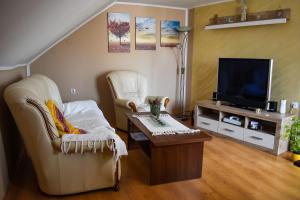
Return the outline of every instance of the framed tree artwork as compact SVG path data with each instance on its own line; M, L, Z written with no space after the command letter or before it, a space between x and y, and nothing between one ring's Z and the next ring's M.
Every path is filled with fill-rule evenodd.
M161 39L160 44L161 42L161 47L176 47L180 42L179 38L179 34L177 30L176 32L176 28L179 28L180 24L180 22L178 21L166 20L162 20L161 23Z
M107 24L108 30L108 52L130 52L130 15L127 13L108 13L108 26Z
M155 18L147 17L136 17L136 40L135 49L138 50L156 50L156 22Z

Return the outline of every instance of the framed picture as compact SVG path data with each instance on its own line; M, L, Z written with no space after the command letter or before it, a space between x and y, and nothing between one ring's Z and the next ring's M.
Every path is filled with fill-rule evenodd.
M108 30L108 52L130 52L130 15L127 13L108 13L108 20L107 24Z
M138 50L156 50L156 22L155 18L146 17L148 18L140 17L136 17L136 38L135 49Z
M179 37L179 33L176 30L176 28L179 28L180 24L180 22L178 21L166 20L162 20L161 23L161 39L160 41L161 47L176 47L176 45L180 43Z

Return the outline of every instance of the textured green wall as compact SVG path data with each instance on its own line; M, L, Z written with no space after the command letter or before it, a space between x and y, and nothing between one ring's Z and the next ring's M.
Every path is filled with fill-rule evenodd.
M217 14L221 16L237 15L240 4L235 1L202 7L194 9L193 26L192 67L191 97L190 108L198 100L211 98L212 92L216 90L217 80L217 66L219 57L233 57L256 58L274 58L274 63L272 85L272 99L277 100L282 99L295 100L300 101L300 7L300 0L249 0L248 3L249 12L256 12L270 10L274 10L280 8L291 8L291 20L286 24L259 26L238 28L214 30L204 30L204 26L208 24L210 18Z

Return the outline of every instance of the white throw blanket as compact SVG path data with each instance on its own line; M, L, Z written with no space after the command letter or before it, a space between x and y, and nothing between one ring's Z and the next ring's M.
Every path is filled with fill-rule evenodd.
M115 129L110 126L108 122L105 118L102 112L98 107L95 101L89 100L85 101L77 101L63 104L63 113L66 119L72 124L76 127L84 130L88 133L84 134L67 134L63 135L62 140L62 147L61 145L62 152L66 153L68 152L72 142L75 143L75 153L79 148L81 153L83 152L83 142L87 142L88 147L91 151L96 152L96 146L100 145L102 152L105 145L114 152L117 161L122 155L128 155L125 143L115 132Z
M173 118L168 114L160 114L159 120L157 120L150 115L134 115L134 117L138 118L145 127L151 132L153 136L160 135L164 135L183 134L192 134L200 132L200 130L197 130L191 129L178 122L178 121Z

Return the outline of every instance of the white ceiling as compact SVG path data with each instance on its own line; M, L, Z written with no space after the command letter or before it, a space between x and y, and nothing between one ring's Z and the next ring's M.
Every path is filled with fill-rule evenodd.
M89 18L116 0L0 0L0 66L13 66L21 64L26 64L46 49L50 47L53 43L61 38ZM137 3L152 4L176 7L188 8L210 3L218 2L222 2L225 0L119 0L117 1Z

